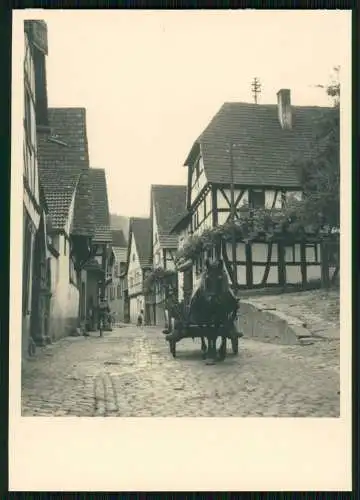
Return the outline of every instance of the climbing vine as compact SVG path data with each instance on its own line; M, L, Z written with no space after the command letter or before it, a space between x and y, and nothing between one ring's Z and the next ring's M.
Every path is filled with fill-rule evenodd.
M190 235L176 254L176 262L191 260L193 261L204 252L213 248L222 241L230 241L234 233L237 240L240 240L246 243L256 240L257 241L262 240L268 242L285 238L302 238L309 234L320 236L322 226L304 226L294 213L286 209L265 209L267 208L255 209L245 208L242 212L240 218L204 231L200 234Z
M149 294L154 292L154 285L159 282L161 285L165 285L169 283L176 275L176 270L167 270L161 267L157 267L150 272L147 276L144 282L144 293Z

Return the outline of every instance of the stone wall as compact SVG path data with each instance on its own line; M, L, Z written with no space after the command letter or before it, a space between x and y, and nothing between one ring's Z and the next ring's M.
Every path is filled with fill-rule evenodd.
M258 340L269 342L276 342L282 344L296 344L312 337L312 334L306 329L304 325L299 319L291 317L273 308L246 300L241 300L238 315L238 327L243 333L245 338L252 338Z

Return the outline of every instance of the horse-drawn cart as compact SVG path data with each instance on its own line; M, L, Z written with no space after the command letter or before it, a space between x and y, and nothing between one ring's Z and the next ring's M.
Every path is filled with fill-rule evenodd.
M203 359L209 359L213 362L217 360L221 361L226 358L227 350L227 339L230 339L233 353L238 355L239 345L239 340L243 335L237 330L236 323L238 307L238 300L229 289L226 276L222 268L222 262L214 264L207 263L203 276L188 305L183 302L174 304L169 309L169 326L165 331L171 354L176 358L176 344L184 338L200 338ZM216 343L218 338L222 339L218 350Z

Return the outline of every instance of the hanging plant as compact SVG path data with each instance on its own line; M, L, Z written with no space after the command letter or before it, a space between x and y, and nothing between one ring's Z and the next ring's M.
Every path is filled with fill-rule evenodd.
M302 238L307 234L320 234L320 228L310 227L304 227L293 212L290 212L285 209L268 209L264 208L254 209L243 207L241 217L210 229L205 230L201 235L197 234L188 236L183 245L178 251L175 259L177 264L190 260L194 262L204 251L213 249L219 241L230 241L235 233L236 239L248 243L255 240L263 240L269 242L275 239L278 240L284 238Z

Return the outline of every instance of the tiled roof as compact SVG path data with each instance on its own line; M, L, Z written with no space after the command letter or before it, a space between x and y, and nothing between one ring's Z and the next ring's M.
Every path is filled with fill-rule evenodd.
M177 248L178 238L176 234L170 234L172 229L176 222L180 213L184 211L186 204L186 186L178 185L153 185L151 188L151 194L152 204L155 208L156 219L158 227L158 236L160 245L164 248Z
M304 153L315 132L314 121L331 108L321 107L306 107L292 106L292 130L282 129L279 122L277 105L262 105L246 103L225 103L221 108L195 143L184 165L190 165L195 148L201 147L206 175L209 182L230 184L230 164L229 145L230 141L236 144L233 150L234 184L288 187L299 187L300 183L293 162L298 155L304 157Z
M52 131L52 135L42 133L38 135L38 157L40 170L48 165L70 165L75 168L80 167L80 168L89 167L89 158L86 128L86 110L83 108L48 108L49 125Z
M111 243L112 239L110 227L108 201L106 180L105 171L104 169L94 168L89 168L89 177L92 188L92 192L94 216L95 232L94 241L100 243Z
M112 248L115 258L116 261L119 262L126 262L127 258L127 248L113 246Z
M127 245L129 234L129 217L119 215L115 214L110 214L110 221L111 229L116 230L122 229L125 240L125 241Z
M125 239L123 231L119 229L120 230L113 230L112 228L111 232L112 238L112 245L115 247L127 248L127 243Z
M41 181L44 188L45 195L53 230L60 230L64 228L68 219L69 211L76 187L80 177L80 172L70 167L66 167L64 166L60 169L54 166L52 167L49 165L42 173Z
M74 216L73 217L72 234L79 236L84 236L93 237L95 230L95 224L93 208L92 188L89 177L89 169L85 168L81 173L75 196Z
M140 262L141 267L145 267L151 265L151 222L150 218L130 218L130 231L135 239L135 243Z
M40 181L43 187L48 206L53 230L63 229L68 219L70 205L78 182L84 168L89 168L88 148L86 130L86 114L84 108L49 108L48 113L51 135L45 131L38 133L38 160ZM79 184L80 194L76 195L74 215L74 229L78 234L90 231L91 219L90 215L85 216L84 212L89 208L86 192L86 178ZM84 221L84 228L79 227Z

